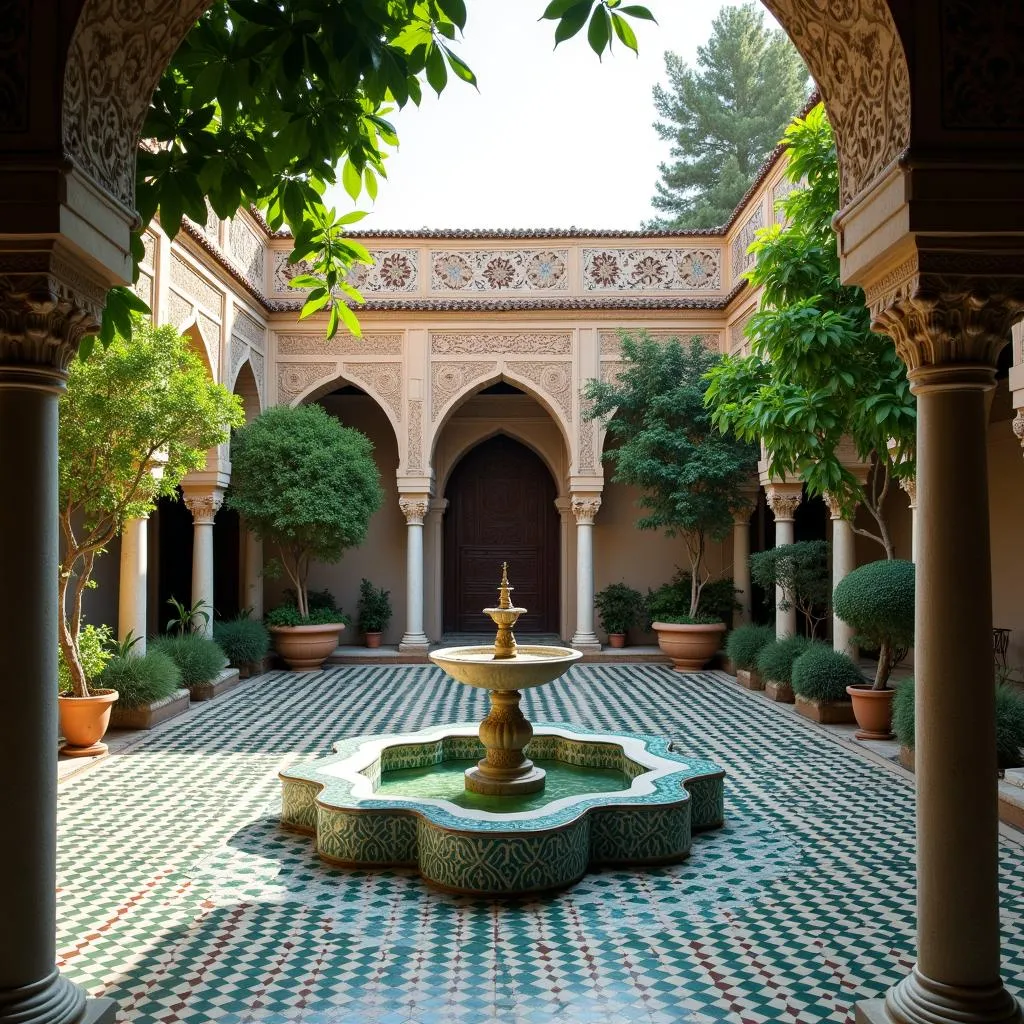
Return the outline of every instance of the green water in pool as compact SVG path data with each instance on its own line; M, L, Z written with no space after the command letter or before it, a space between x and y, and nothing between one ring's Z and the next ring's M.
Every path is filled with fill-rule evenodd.
M535 765L547 771L545 787L541 792L511 797L499 797L467 792L464 785L464 772L475 764L475 760L450 760L438 765L384 772L377 793L393 798L403 797L445 799L463 808L494 812L516 813L538 809L560 798L585 794L617 792L628 789L632 783L620 770L577 766L554 760L536 760Z

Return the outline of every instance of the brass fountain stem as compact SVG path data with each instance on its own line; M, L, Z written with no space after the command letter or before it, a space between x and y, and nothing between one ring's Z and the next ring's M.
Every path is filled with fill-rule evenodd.
M493 647L494 651L493 657L497 660L510 659L516 657L516 644L513 628L520 615L527 609L513 606L510 594L514 588L509 585L507 571L507 561L502 564L502 576L499 588L499 599L497 607L485 608L484 612L490 616L497 627L497 631Z

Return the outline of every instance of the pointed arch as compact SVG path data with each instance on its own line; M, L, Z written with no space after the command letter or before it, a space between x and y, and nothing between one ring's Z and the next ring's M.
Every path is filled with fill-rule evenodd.
M214 359L211 355L212 350L209 342L204 335L198 317L191 324L179 331L189 342L191 348L202 360L212 380L216 380L216 375L214 371Z
M247 358L239 368L231 386L232 392L242 398L245 419L248 424L263 410L259 390L252 366Z

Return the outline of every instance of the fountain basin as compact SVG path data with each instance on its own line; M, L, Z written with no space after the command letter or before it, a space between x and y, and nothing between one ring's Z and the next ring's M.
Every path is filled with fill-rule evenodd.
M563 674L571 664L582 657L582 652L564 646L528 645L517 645L514 658L496 658L492 645L442 648L429 653L428 657L454 679L467 685L494 691L522 690L546 684Z
M675 753L667 739L645 735L593 733L567 724L538 724L525 753L538 762L582 769L596 779L603 791L568 792L559 782L552 792L513 798L465 795L466 807L443 797L390 791L388 773L405 774L433 764L450 776L485 752L472 723L431 728L417 733L353 738L337 744L335 754L282 772L282 826L315 836L318 854L328 862L351 868L413 867L431 884L449 891L492 896L519 895L572 885L591 868L613 864L647 865L676 862L688 856L693 832L722 825L724 817L724 770L711 762ZM620 788L611 790L605 783L617 774Z

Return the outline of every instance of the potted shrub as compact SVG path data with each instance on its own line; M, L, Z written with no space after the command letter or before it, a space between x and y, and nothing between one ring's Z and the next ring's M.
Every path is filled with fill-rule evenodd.
M833 597L834 613L856 631L856 642L877 647L879 651L878 664L873 684L859 683L848 688L859 729L858 738L891 739L892 704L894 693L888 686L897 648L907 648L913 644L915 607L915 567L911 561L889 559L869 563L854 570L837 584Z
M380 648L382 636L392 618L392 611L389 591L375 587L368 579L362 578L360 585L360 594L358 602L358 627L365 637L365 643L368 648Z
M154 648L141 655L132 654L130 644L121 644L108 662L98 680L100 684L117 690L119 696L112 713L113 724L119 728L146 729L188 709L189 691L181 687L182 679L180 670L166 653Z
M791 674L791 683L798 713L822 724L852 724L854 720L852 705L847 691L849 687L858 685L863 681L859 670L851 658L844 652L837 651L825 643L813 642L794 661Z
M771 626L749 624L738 627L731 631L726 642L726 653L736 670L737 681L748 689L759 691L764 689L764 682L757 670L757 660L762 648L775 641L774 630Z
M792 667L797 658L805 652L810 643L809 639L798 635L775 640L763 647L757 658L757 672L764 681L766 694L770 699L785 703L794 703L795 697L792 687Z
M689 598L652 622L660 646L679 671L700 669L714 656L727 626L720 614L710 614L701 597L711 578L706 556L709 543L724 540L733 530L733 509L739 505L757 462L757 447L715 427L705 403L708 371L721 359L694 337L686 346L675 339L662 343L643 333L636 337L621 333L622 369L613 381L591 380L586 384L587 416L604 421L610 443L603 457L614 466L612 480L640 489L639 505L646 511L637 524L640 529L657 529L684 541L689 560Z
M150 650L162 653L170 659L179 670L181 685L188 688L194 700L208 699L215 694L211 692L212 686L228 662L223 651L216 641L202 633L183 631L175 635L165 635L152 640Z
M595 603L601 627L608 635L610 647L625 648L627 631L642 620L645 607L644 597L641 593L622 582L609 585L595 594Z
M215 621L213 629L213 637L227 658L229 665L238 668L242 677L247 677L261 666L270 649L270 636L266 626L262 621L252 618L247 611L233 619Z
M111 708L119 696L118 691L101 683L96 686L88 685L98 680L111 656L109 646L112 638L109 626L84 625L79 631L76 640L78 662L86 687L86 694L80 697L74 693L74 678L62 644L58 650L58 706L60 729L65 741L60 751L63 755L74 757L87 757L107 753L107 745L101 741L109 726Z
M319 668L336 646L345 620L330 609L313 609L309 602L308 579L312 561L337 562L345 550L364 541L371 518L382 502L382 489L371 442L359 431L345 427L318 405L271 407L235 433L231 446L232 480L226 500L246 521L249 527L279 555L275 568L285 573L294 588L295 602L272 611L266 619L277 650L292 669L303 671Z
M752 582L763 589L770 607L775 608L776 587L781 588L782 598L778 605L779 610L786 611L794 607L805 622L807 637L815 638L819 628L828 615L830 591L830 545L824 541L806 541L777 547L751 555L749 562Z

